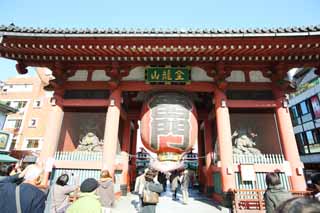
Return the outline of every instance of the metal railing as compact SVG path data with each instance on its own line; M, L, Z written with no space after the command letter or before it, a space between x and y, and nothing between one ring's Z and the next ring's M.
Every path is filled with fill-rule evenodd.
M253 155L238 155L234 154L233 157L233 163L238 164L282 164L285 160L284 161L284 156L281 154L271 154Z
M102 160L102 152L98 152L80 151L67 152L61 151L59 151L55 153L55 160L59 160L76 161L98 161ZM120 155L116 155L115 163L117 164L122 162L122 156Z

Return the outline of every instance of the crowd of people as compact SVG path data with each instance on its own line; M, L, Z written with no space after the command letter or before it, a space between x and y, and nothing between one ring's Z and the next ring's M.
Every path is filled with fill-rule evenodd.
M43 213L46 205L46 201L50 199L50 213L85 213L89 212L94 213L110 213L115 203L115 197L113 179L108 170L101 170L99 181L93 178L87 178L79 185L75 185L69 184L69 174L63 174L59 176L49 189L42 184L44 172L43 168L39 165L28 165L23 171L17 169L9 175L0 179L0 211L6 213ZM138 209L139 213L154 213L159 200L161 193L166 191L168 181L169 182L173 201L179 200L176 193L181 192L183 205L188 203L190 182L190 176L187 170L176 170L171 172L163 173L149 167L136 178L134 190L138 196L139 200ZM320 212L320 174L316 174L312 178L314 189L314 198L296 197L282 187L279 176L276 172L271 172L266 175L267 190L264 195L266 210L267 213L272 212L286 213L287 212ZM75 198L74 200L69 198Z
M63 174L57 178L56 182L49 188L46 186L42 185L44 171L42 167L34 164L26 167L23 171L0 178L0 208L2 213L43 213L45 210L47 200L50 200L50 213L102 213L109 213L115 201L114 187L112 178L110 174L107 170L102 170L100 176L99 180L92 178L85 179L80 186L68 184L69 180L69 174ZM73 193L76 198L73 202L70 202L70 194Z
M288 191L284 189L281 183L280 178L278 174L274 172L271 172L266 175L266 179L267 189L264 194L265 205L267 213L315 213L320 212L320 174L314 175L313 179L314 187L313 198L307 197L295 197Z
M155 212L156 203L149 203L144 200L144 194L146 188L150 187L150 191L152 191L160 194L166 191L167 184L170 180L170 185L172 193L172 200L176 201L180 199L177 198L177 193L180 191L182 195L183 205L188 203L189 194L190 178L187 170L175 170L171 172L164 173L151 169L146 169L144 172L140 173L138 177L136 178L135 187L134 191L138 194L139 200L137 208L139 212L144 213L151 213Z

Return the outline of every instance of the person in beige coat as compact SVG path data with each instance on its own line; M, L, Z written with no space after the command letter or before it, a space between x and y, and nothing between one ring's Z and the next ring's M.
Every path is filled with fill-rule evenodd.
M110 213L115 201L114 188L114 186L112 178L108 170L102 170L100 176L99 186L97 189L96 194L99 196L100 200L103 210L104 213Z

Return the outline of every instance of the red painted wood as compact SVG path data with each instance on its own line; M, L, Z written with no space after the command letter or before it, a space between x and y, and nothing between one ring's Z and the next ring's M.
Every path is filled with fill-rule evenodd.
M65 107L108 107L109 103L109 101L108 100L96 99L63 99L62 104Z
M276 101L272 100L268 101L269 100L263 101L265 100L227 100L226 103L227 103L227 107L232 108L274 108L277 106Z

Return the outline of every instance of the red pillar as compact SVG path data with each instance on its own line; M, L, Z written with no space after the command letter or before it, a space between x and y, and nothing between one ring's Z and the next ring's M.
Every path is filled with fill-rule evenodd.
M124 123L123 134L122 149L121 153L122 161L122 179L121 184L126 185L128 186L128 190L130 191L130 187L129 164L129 158L130 140L130 136L131 124L130 120L125 120Z
M48 159L54 159L54 157L59 141L61 128L63 120L63 117L64 113L61 107L57 105L53 105L49 113L48 120L45 133L44 136L44 143L42 147L43 147L40 154L40 161L45 167L45 163L48 162ZM49 171L45 171L43 182L42 184L46 186L48 184L49 178Z
M282 148L282 150L286 160L290 163L292 175L291 174L290 178L292 185L292 190L301 191L306 190L306 185L304 176L302 172L303 165L300 159L296 141L292 125L289 109L287 106L284 106L285 97L283 92L278 90L273 90L276 97L277 102L276 113L277 120L279 132Z
M235 179L233 169L232 148L232 144L231 131L230 122L229 111L226 105L227 98L224 92L218 89L214 92L215 102L216 117L217 127L217 132L219 151L218 149L220 160L221 175L222 185L222 191L225 192L235 189Z
M112 91L111 92L109 99L109 105L106 118L104 137L103 159L103 169L107 169L111 174L113 177L115 168L115 162L117 146L118 139L119 121L120 117L121 101L121 91L120 89L116 89Z
M203 186L205 185L205 177L203 173L203 158L198 158L198 178L200 189L201 190L203 190ZM198 135L198 142L197 140L198 146L198 157L202 157L204 153L203 152L203 139L202 132L199 128ZM201 126L200 124L199 127Z
M137 135L138 125L137 121L134 121L134 126L133 133L132 137L131 154L135 156L137 152L136 148L137 146ZM131 183L133 183L136 177L136 157L133 157L131 160Z
M212 124L210 120L205 120L204 123L205 141L205 150L206 162L205 166L206 174L206 188L205 186L207 193L213 186L212 173L211 169L212 159L213 150L212 147Z

